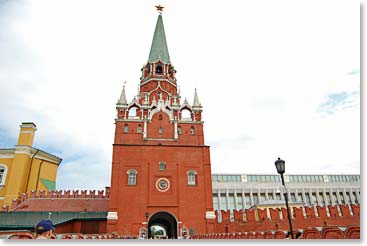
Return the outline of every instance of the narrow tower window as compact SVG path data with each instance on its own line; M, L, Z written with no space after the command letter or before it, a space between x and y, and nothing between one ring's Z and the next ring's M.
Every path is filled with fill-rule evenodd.
M195 128L192 126L190 129L190 133L191 135L195 135Z
M162 134L163 132L163 128L161 126L159 129L159 134Z
M137 128L137 133L142 133L142 126L139 124Z
M159 162L159 170L166 170L166 163L164 162Z
M187 172L188 180L188 185L195 185L197 184L196 180L197 172L194 170L190 170Z
M181 135L182 133L182 128L179 126L177 129L178 134Z
M136 179L137 173L138 172L134 169L131 169L127 171L128 177L128 185L136 185L137 177Z
M156 73L158 74L162 74L162 66L161 65L157 65L156 68Z
M124 127L124 131L122 132L127 133L128 133L128 124L125 124Z

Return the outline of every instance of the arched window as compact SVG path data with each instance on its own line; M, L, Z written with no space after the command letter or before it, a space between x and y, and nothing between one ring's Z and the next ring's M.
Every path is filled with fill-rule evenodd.
M137 177L137 171L135 169L131 169L127 171L128 177L128 185L136 185Z
M163 128L161 126L159 129L159 134L162 134L163 132Z
M181 112L181 120L183 120L190 121L191 119L191 114L190 110L186 109L183 109Z
M131 119L139 119L139 118L138 114L137 116L139 108L137 106L133 106L129 109L128 113L129 111L128 118Z
M177 129L179 135L183 134L182 133L182 128L179 126Z
M128 124L125 124L124 127L123 133L124 131L124 133L128 133Z
M161 65L157 65L156 68L156 73L158 74L162 74L162 66Z
M197 175L197 172L194 170L190 170L187 172L188 180L188 185L196 185L197 183L196 179Z
M195 128L192 126L190 129L190 133L191 135L195 135Z
M139 124L137 128L137 133L142 133L142 126Z
M3 164L0 164L0 185L3 186L5 185L6 178L7 172L7 166Z

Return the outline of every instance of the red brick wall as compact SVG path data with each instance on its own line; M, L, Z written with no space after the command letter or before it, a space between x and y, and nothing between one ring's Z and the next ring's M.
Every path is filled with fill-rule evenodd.
M133 146L115 145L114 149L112 173L112 181L109 211L117 211L119 220L115 224L108 227L108 232L117 231L118 233L135 235L146 219L145 211L152 215L160 211L166 211L172 214L177 220L182 222L187 228L194 228L195 232L202 233L207 232L207 225L205 217L206 211L212 211L212 194L209 147L185 146ZM156 184L157 179L162 177L170 180L170 189L165 192L157 191ZM129 186L127 172L130 168L137 170L137 186ZM188 186L187 173L190 169L197 171L197 185L193 186ZM166 164L166 171L159 170L159 162L163 160Z
M343 227L350 226L360 226L360 220L359 211L360 205L352 205L353 214L350 214L349 207L346 205L339 205L342 215L339 215L336 205L335 207L329 206L332 211L329 217L326 212L326 207L316 207L318 214L316 215L313 207L306 208L306 217L303 216L302 212L302 208L293 208L295 216L292 220L292 226L294 230L310 227L316 227L339 226ZM256 213L255 209L245 209L247 220L243 221L237 219L233 222L230 222L228 211L222 211L222 222L216 221L215 228L216 228L215 232L220 233L225 233L227 224L230 232L257 231L278 230L289 230L289 223L287 217L284 215L287 211L283 211L283 220L278 215L280 209L270 209L271 218L267 220L264 214L264 211L260 210L257 211L259 215L257 220L255 215ZM331 232L326 232L325 237L328 237L327 234L333 234L333 237L338 237ZM240 210L235 213L241 213L244 211ZM235 217L239 219L239 216Z

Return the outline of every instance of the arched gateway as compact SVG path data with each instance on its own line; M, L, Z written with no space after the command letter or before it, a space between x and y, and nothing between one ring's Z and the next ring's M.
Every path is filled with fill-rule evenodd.
M158 16L148 61L141 70L142 74L140 80L138 95L129 103L126 98L125 85L116 106L117 113L112 162L111 187L109 206L107 220L107 231L121 234L137 236L138 234L146 236L146 229L150 227L165 233L170 238L176 238L181 235L210 233L214 232L214 223L215 217L213 206L210 155L210 147L204 144L204 123L201 116L202 112L202 107L195 89L192 106L186 99L182 101L175 74L176 70L170 61L165 34L162 15ZM182 109L188 109L190 113L187 118L181 115ZM130 115L129 111L130 107L136 107L134 115Z
M157 226L161 227L165 230L164 231L163 235L166 235L168 239L177 239L177 230L178 224L176 219L174 216L167 212L159 212L150 217L148 223L148 238L150 238L153 236L152 233L152 227Z

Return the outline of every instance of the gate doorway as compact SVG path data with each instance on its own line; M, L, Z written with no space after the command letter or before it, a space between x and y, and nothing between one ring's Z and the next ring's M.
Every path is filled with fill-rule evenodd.
M177 220L170 213L164 212L159 212L155 214L149 219L148 226L148 238L160 238L177 239Z

